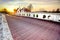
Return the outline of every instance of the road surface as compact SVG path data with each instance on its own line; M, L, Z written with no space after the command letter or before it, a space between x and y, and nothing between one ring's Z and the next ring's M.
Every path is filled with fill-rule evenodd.
M14 39L15 40L60 40L60 24L58 23L51 22L40 20L30 18L24 17L10 16L6 15L7 21L10 29L13 37Z

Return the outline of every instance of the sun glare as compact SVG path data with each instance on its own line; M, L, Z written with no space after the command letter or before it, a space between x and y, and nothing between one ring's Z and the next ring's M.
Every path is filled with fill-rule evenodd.
M14 6L9 6L5 8L10 12L14 12L14 9L18 8Z
M13 9L8 8L6 9L10 12L14 12Z

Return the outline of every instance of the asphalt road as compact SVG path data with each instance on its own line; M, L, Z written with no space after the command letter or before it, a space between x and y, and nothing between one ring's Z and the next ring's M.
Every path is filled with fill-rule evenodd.
M60 40L60 24L58 23L51 22L47 21L40 20L29 18L24 17L10 16L6 15L6 16L8 23L10 29L13 37L14 39L15 40Z

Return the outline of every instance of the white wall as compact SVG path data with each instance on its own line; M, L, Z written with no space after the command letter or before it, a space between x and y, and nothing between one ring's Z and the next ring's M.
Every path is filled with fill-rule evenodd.
M60 17L60 12L59 14L55 13L42 13L44 12L37 13L27 12L17 12L18 16L23 16L36 18L47 20L58 21ZM38 17L37 17L33 17L34 13L35 15L36 16L38 14ZM43 18L43 15L46 15L46 18ZM30 13L30 16L27 16L27 13L29 15ZM49 14L50 16L48 19ZM26 15L23 15L24 14Z

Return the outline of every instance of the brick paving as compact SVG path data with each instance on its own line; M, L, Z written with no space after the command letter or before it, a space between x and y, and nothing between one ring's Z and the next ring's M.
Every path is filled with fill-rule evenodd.
M6 16L8 23L10 29L14 40L60 40L60 23L51 22L40 20L28 18L22 17L8 16L6 14Z

